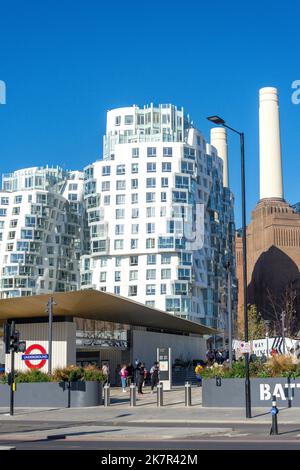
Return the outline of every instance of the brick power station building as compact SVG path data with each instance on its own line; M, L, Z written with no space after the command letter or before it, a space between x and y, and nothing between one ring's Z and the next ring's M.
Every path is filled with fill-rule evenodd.
M298 318L300 318L299 294L300 280L299 270L300 262L300 216L284 199L281 156L280 127L278 97L277 88L268 87L260 89L259 124L260 170L260 199L251 215L251 221L247 228L247 263L248 303L256 305L257 309L265 319L274 319L275 316L280 317L281 311L287 308L295 308ZM236 252L237 276L239 284L238 311L239 320L243 317L243 306L244 302L242 284L243 286L242 259L242 239L238 233L236 239ZM296 296L291 306L290 291L294 292Z

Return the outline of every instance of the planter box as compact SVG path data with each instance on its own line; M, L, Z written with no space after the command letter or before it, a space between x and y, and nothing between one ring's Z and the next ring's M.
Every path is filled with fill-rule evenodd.
M251 392L251 403L253 407L271 407L272 397L275 394L277 401L277 405L282 407L300 407L300 378L292 379L280 377L278 378L250 378ZM202 407L245 407L245 379L231 378L225 379L221 378L218 387L216 378L212 379L203 379L202 392Z
M70 399L70 407L76 407L97 406L102 404L102 385L98 382L71 382L70 392L68 389L68 383L42 382L40 383L17 383L14 395L14 403L16 407L67 407ZM0 384L0 407L9 407L10 399L10 388L8 385Z

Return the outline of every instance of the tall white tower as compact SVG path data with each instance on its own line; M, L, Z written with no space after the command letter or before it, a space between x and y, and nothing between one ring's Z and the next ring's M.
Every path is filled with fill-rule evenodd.
M278 92L276 88L270 87L260 88L259 97L259 137L260 159L260 199L283 199L282 165L281 158L280 124L279 113L279 107Z
M217 149L218 155L223 161L223 186L229 188L229 182L228 159L228 152L227 137L227 133L226 128L220 127L212 128L210 137L211 145Z

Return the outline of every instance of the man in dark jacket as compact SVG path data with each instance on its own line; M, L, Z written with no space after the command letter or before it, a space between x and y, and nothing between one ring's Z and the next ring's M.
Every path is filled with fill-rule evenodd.
M151 380L151 390L153 394L154 392L154 387L158 385L159 381L159 364L158 362L154 362L154 363L151 369L150 368Z
M143 386L144 381L145 365L142 363L141 363L137 366L136 371L136 378L138 389L138 394L143 394L142 388Z

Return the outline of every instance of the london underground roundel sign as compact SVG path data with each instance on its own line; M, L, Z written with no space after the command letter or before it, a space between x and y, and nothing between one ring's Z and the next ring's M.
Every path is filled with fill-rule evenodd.
M26 350L24 355L22 355L22 360L24 360L27 367L31 369L38 369L42 368L45 364L49 356L48 355L45 348L42 346L38 344L31 344ZM36 364L36 361L40 361L38 362ZM31 362L34 361L34 363Z

